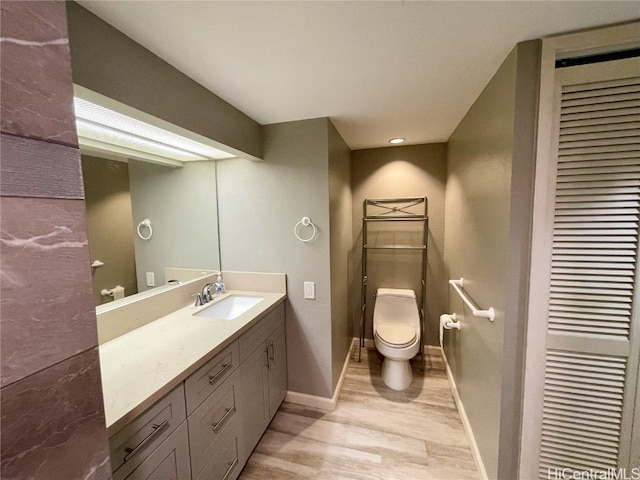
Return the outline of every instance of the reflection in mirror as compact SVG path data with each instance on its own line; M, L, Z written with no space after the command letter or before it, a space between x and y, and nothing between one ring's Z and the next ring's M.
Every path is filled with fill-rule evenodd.
M122 301L123 296L140 295L156 287L186 281L220 269L215 159L234 157L209 140L85 89L75 86L76 121L81 152L87 211L88 238L92 265L93 291L96 305Z
M82 154L82 161L87 211L88 236L92 265L93 290L96 306L176 280L182 282L205 271L219 271L215 167L214 161L188 163L180 168L172 168L135 160L117 161ZM146 241L137 234L137 225L147 217L151 222L151 230L141 226L142 236L146 238L152 231L151 237ZM166 267L175 267L183 270L165 272Z
M82 167L85 195L88 237L92 267L93 292L95 304L99 305L111 301L115 297L100 294L102 290L120 286L124 288L123 295L131 295L138 292L135 261L128 165L127 163L82 155Z

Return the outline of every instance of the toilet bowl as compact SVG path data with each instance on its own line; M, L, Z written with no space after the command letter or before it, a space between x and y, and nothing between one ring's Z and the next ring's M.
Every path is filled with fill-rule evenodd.
M415 291L407 289L378 288L376 295L373 317L373 332L375 348L384 356L381 375L384 382L387 386L395 390L406 390L412 382L412 371L409 361L419 352L420 340L420 323Z

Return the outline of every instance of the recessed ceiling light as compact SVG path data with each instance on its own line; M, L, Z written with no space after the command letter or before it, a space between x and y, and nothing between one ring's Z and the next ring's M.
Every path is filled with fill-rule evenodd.
M393 138L389 140L389 143L394 144L400 144L404 142L405 142L405 138L401 138L400 137L396 138Z

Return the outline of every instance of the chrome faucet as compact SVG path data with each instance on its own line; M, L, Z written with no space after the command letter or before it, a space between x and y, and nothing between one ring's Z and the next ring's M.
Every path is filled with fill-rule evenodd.
M202 303L205 304L211 301L212 300L211 287L215 287L215 283L211 282L204 285L204 286L201 293Z

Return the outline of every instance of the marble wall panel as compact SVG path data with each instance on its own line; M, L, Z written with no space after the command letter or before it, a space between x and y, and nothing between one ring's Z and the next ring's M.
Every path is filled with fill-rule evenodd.
M0 66L2 73L0 84L2 90L0 126L3 132L33 138L37 138L69 145L78 145L72 102L73 92L65 3L64 1L35 2L31 1L4 1L0 2L0 20L2 27L0 41L1 51Z
M4 386L97 345L97 330L90 275L90 261L86 230L84 201L77 200L1 197L0 246L2 253L0 295L1 316L0 321L0 341L1 379Z
M104 415L97 348L96 320L92 297L82 180L73 111L73 88L70 64L65 1L0 1L0 66L1 70L0 125L1 132L0 196L0 276L0 382L0 476L3 480L32 479L111 479L107 436Z
M84 192L80 162L80 154L78 149L53 143L10 135L2 134L0 141L0 148L2 160L0 164L0 195L7 196L40 197L59 198L71 198L80 199L84 198Z
M0 409L2 456L0 467L0 477L4 480L32 479L61 480L84 479L98 480L111 478L110 464L101 393L99 360L97 348L94 348L2 389L1 409Z

